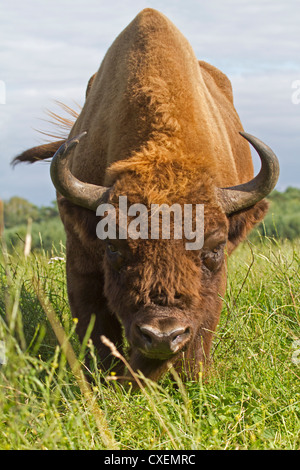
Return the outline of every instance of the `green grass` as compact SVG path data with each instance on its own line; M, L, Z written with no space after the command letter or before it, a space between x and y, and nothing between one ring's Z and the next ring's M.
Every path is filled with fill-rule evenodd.
M57 341L44 309L39 302L32 280L34 276L64 328L76 355L80 357L80 346L74 333L75 326L70 315L66 293L64 261L58 260L48 265L49 258L46 254L25 256L16 253L0 259L0 340L5 341L7 362L0 370L0 449L105 449L103 434L96 415L100 409L113 436L115 446L123 450L218 449L300 449L300 364L297 360L296 340L300 338L299 318L300 274L300 241L276 243L267 239L256 245L243 244L229 260L228 287L220 324L217 330L212 350L212 363L208 377L199 375L199 380L183 384L170 373L157 384L148 382L144 390L125 389L113 380L103 382L100 371L93 372L94 380L89 398L84 393ZM92 345L88 343L90 349L96 363Z

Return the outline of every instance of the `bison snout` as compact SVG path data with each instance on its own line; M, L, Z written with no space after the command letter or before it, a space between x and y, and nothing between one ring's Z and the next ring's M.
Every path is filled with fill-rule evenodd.
M174 328L168 329L160 330L150 325L143 324L141 325L136 325L136 336L138 348L145 356L158 359L165 359L173 355L180 350L189 339L191 334L189 327L178 326Z

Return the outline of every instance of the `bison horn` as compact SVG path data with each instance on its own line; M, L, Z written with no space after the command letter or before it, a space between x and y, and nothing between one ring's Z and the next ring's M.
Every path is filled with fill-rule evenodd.
M80 182L71 172L69 168L69 161L68 156L71 149L78 144L81 138L88 133L84 132L79 135L67 141L62 145L59 148L54 155L51 164L50 172L52 181L55 187L60 194L75 204L88 209L96 211L99 204L103 202L104 196L107 192L109 188L88 183Z
M218 188L218 195L225 212L228 215L254 205L256 203L268 195L274 188L278 180L279 174L279 163L277 158L273 151L265 144L257 138L249 134L243 132L239 132L257 151L261 160L261 169L257 176L249 182L232 187L222 188Z

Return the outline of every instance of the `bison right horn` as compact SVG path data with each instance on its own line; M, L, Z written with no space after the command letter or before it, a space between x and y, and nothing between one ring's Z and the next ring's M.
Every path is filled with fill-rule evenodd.
M69 161L68 157L71 149L78 144L81 138L85 136L88 132L84 132L70 139L60 146L56 153L54 155L51 164L50 172L52 181L55 187L60 194L75 204L88 209L95 211L100 203L103 202L104 195L108 192L109 188L88 183L85 183L77 179L71 172L69 168Z
M261 169L257 176L250 181L246 183L231 187L222 188L218 188L218 195L221 203L226 214L229 215L235 212L248 208L261 200L269 194L274 188L278 180L279 174L279 163L277 157L271 149L259 139L249 134L242 132L239 133L247 140L248 140L258 153L261 160Z

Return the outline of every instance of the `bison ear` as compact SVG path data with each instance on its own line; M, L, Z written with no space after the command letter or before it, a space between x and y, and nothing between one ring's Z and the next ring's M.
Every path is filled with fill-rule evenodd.
M97 73L94 73L96 74L92 75L88 82L88 84L86 90L86 99L89 93L95 78Z
M229 222L228 245L228 253L230 254L237 247L239 243L245 239L248 233L253 229L255 225L262 221L267 212L269 207L269 203L264 199L263 199L250 208L234 213L228 217Z
M59 141L53 142L35 147L32 148L25 151L13 159L12 164L14 166L19 163L23 162L32 163L50 158L52 158L54 154L58 149L66 140L61 140Z

